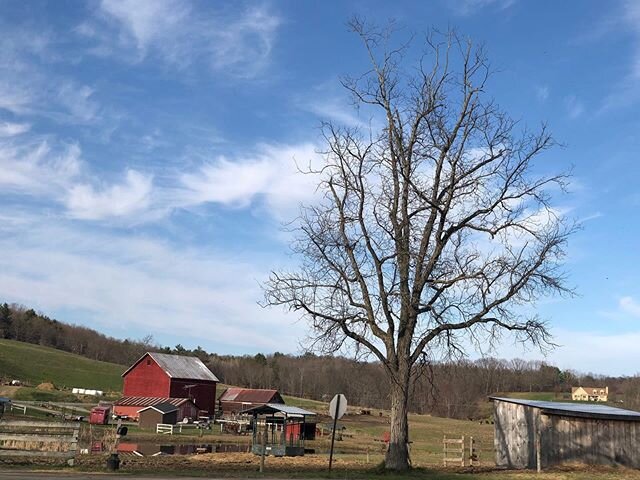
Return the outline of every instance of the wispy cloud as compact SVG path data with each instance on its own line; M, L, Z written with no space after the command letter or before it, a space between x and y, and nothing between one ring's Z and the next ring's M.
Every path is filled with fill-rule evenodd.
M55 197L71 185L73 181L80 173L84 163L81 158L81 148L76 144L65 145L61 144L52 145L49 141L44 140L38 141L27 140L17 143L8 141L0 142L0 184L4 194L12 192L23 195L48 198Z
M29 131L31 127L31 125L27 123L1 122L0 123L0 137L10 137L20 135Z
M205 163L195 171L182 175L180 180L182 189L179 202L186 206L208 203L216 203L239 207L246 206L257 199L261 199L274 215L280 216L297 210L298 204L313 197L317 180L313 175L302 175L300 171L319 164L320 158L313 144L302 144L298 145L260 145L253 154L248 154L244 157L231 160L221 157L210 163Z
M546 101L549 97L549 88L547 85L544 85L536 87L536 96L538 100L542 102Z
M245 260L238 258L228 259L228 254L217 254L208 248L181 247L156 239L140 235L135 237L84 228L75 223L40 218L26 219L22 216L20 222L2 221L0 225L0 288L3 301L23 303L50 313L64 309L67 321L78 318L112 334L125 337L150 333L167 342L176 342L176 322L181 323L178 335L222 352L237 348L246 352L282 350L283 345L294 345L303 327L292 325L293 319L276 310L263 310L255 303L262 297L258 282L268 275L268 261L254 249Z
M123 183L119 184L109 185L99 191L89 184L82 184L74 185L70 190L65 202L69 215L74 218L88 220L97 220L114 217L126 217L144 212L150 205L153 185L152 177L133 170L128 170Z
M132 62L139 62L151 56L161 59L165 64L180 68L206 63L212 71L228 73L238 77L253 77L267 65L281 20L279 16L271 12L266 5L253 4L236 14L220 8L213 10L213 4L195 4L191 2L171 0L102 0L93 19L78 26L76 32L95 41L89 51L98 55L110 55ZM196 7L208 9L203 11Z
M607 18L602 25L603 33L611 33L627 35L631 34L633 46L626 69L626 73L612 86L611 91L604 99L598 113L606 112L612 109L625 108L640 102L640 3L632 0L624 0L618 13L614 18Z
M629 296L625 296L620 299L618 305L620 310L625 313L632 316L640 318L640 302L636 301L633 297Z
M27 27L18 28L0 24L4 34L0 37L0 108L21 116L40 116L54 119L59 122L85 124L93 122L99 113L99 105L93 97L94 92L92 88L73 79L54 72L48 61L57 54L49 51L50 38L33 31Z
M449 4L454 10L457 13L464 16L471 15L485 8L491 8L497 10L504 10L514 5L517 0L454 0L449 2Z
M585 108L583 103L574 95L568 95L564 101L566 110L568 115L570 119L577 119L585 112Z

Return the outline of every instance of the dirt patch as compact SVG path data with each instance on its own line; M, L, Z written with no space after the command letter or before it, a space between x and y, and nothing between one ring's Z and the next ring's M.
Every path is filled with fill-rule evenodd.
M13 397L17 391L21 388L20 386L16 386L0 385L0 396L8 397L9 398L13 398Z
M173 471L188 472L211 472L231 474L248 474L259 471L260 457L250 453L212 453L188 456L170 456L140 457L120 455L121 462L121 471L126 472L169 472ZM266 472L288 474L306 472L325 472L328 468L328 457L323 455L306 455L302 457L274 457L270 456L265 458L265 468ZM106 455L79 455L77 459L77 465L82 470L103 470L106 460ZM357 471L371 469L374 465L347 458L334 458L334 467L336 471Z
M52 391L56 390L56 388L54 384L49 382L45 382L40 384L36 387L38 390L47 391Z

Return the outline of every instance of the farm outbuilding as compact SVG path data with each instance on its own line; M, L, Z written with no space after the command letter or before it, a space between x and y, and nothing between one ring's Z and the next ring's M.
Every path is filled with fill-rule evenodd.
M126 417L133 420L138 420L140 410L152 406L156 406L165 403L170 404L177 408L177 422L181 421L185 418L197 418L198 414L198 410L195 404L189 398L142 397L123 397L114 402L113 408L114 414L121 417Z
M121 375L124 376L123 395L127 397L190 398L200 410L205 411L209 414L214 414L216 401L216 387L219 380L206 366L200 359L196 357L164 354L152 352L144 355Z
M237 414L250 408L267 404L285 404L284 400L277 390L269 389L255 389L231 387L224 391L219 398L220 407L223 413L227 415Z
M315 413L301 408L282 404L266 404L254 407L244 412L253 416L252 428L253 432L252 449L253 454L261 454L264 447L267 455L282 456L300 456L304 455L305 440L315 439L315 430L316 422L308 419L315 417Z
M616 465L640 469L640 413L604 405L539 401L492 397L494 408L496 465L500 467L515 468L544 468L565 463Z
M157 424L164 424L175 425L178 420L178 407L166 402L155 405L146 407L138 411L139 417L139 427L143 429L156 429Z

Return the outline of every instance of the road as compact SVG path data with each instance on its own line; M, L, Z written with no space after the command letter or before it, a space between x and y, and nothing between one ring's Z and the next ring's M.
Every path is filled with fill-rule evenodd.
M99 473L95 474L89 473L60 473L56 472L46 473L39 473L24 471L5 471L0 470L0 480L124 480L172 480L177 478L181 480L202 480L204 477L193 477L175 476L171 477L163 476L139 475L119 474L121 475L111 475ZM209 480L223 480L217 479L206 477ZM289 480L296 480L294 479L286 479ZM262 480L269 480L268 478Z

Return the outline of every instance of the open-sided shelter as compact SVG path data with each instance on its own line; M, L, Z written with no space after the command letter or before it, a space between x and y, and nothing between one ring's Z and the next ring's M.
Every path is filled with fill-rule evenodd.
M267 455L282 456L304 456L304 441L315 438L315 421L309 421L309 417L315 417L315 413L301 408L282 404L264 404L242 412L253 416L252 428L253 432L252 452L258 455L262 453L263 444ZM307 432L313 429L313 438L307 437Z
M544 468L565 463L573 463L617 465L640 469L640 450L637 445L640 440L640 412L631 411L604 405L526 400L497 397L489 397L493 402L494 410L496 465L500 467L515 468Z

